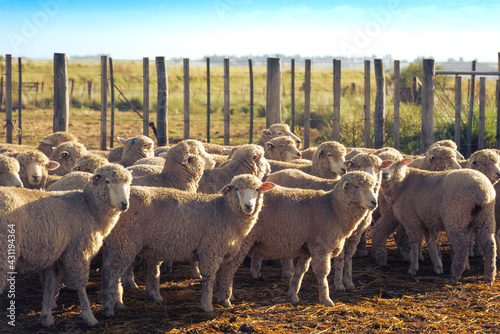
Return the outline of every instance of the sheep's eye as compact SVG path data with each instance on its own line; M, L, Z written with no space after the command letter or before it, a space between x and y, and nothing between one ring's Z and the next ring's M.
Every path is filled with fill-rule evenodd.
M327 157L332 157L331 153L329 153L328 152Z
M282 134L282 132L278 132L277 134L281 136Z
M357 189L359 189L359 187L357 186L353 186Z
M112 183L108 180L105 180L106 185L107 184L108 184Z

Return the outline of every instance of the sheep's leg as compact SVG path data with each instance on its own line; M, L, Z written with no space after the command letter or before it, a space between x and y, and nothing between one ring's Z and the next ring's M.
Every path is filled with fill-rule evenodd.
M361 236L360 239L360 240L357 246L357 251L360 257L364 257L368 256L367 246L366 235L366 231L364 231Z
M145 258L146 274L145 282L146 286L146 290L151 298L155 301L160 303L164 303L164 300L161 295L159 290L160 280L160 271L161 261L157 261L153 259Z
M251 274L254 279L260 279L261 277L260 272L262 265L262 259L255 257L251 257L251 263L250 270Z
M344 258L343 279L343 284L346 289L350 290L355 288L352 277L352 259L357 249L361 236L362 235L358 234L350 237L345 243L344 248Z
M345 260L345 245L344 248L337 257L334 258L334 284L335 290L340 291L345 291L345 287L343 283L344 270Z
M284 279L285 279L288 283L293 275L294 267L294 263L292 258L283 258L282 260L281 258L282 271L282 275Z
M382 214L380 218L376 221L372 229L372 252L375 259L378 264L383 266L387 266L387 246L386 246L388 237L395 231L399 223L392 213L392 210L389 210L389 212Z
M464 231L447 230L447 236L453 251L452 263L451 268L451 284L455 285L459 281L462 274L465 269L468 258L468 242L470 239L470 234Z
M78 286L77 289L78 294L80 302L82 313L82 317L89 327L95 327L99 325L99 323L92 313L91 307L87 294L86 290L86 286Z
M481 228L476 231L476 239L483 254L484 260L484 279L486 283L491 285L495 280L497 269L496 265L498 248L499 246L496 241L496 235L492 233L491 229L485 228Z
M202 287L201 306L205 312L212 312L213 308L212 304L214 283L218 269L223 260L223 257L209 256L205 255L199 259L200 268L200 272L202 276Z
M437 235L434 233L430 233L427 237L427 241L426 241L430 256L432 261L434 265L434 272L439 275L439 274L443 274L443 266L439 250L439 246L436 239Z
M42 321L42 325L46 327L51 327L55 325L54 320L52 314L52 308L56 295L59 290L58 284L59 284L58 276L54 267L50 267L42 272L43 282L43 298L41 315Z
M408 271L409 275L415 276L419 268L419 261L418 257L420 248L421 242L411 242L410 257L410 267Z
M124 274L121 278L121 282L125 285L131 289L135 290L139 288L135 281L134 274L133 265L129 266Z
M330 272L330 268L331 258L329 252L328 254L314 255L313 253L311 263L313 270L316 275L318 281L319 289L319 296L320 302L327 306L334 306L334 302L330 299L328 282L327 277Z
M298 292L299 292L304 275L308 271L311 260L311 257L299 257L295 266L294 272L289 284L289 289L287 294L290 301L293 305L297 305L299 302Z

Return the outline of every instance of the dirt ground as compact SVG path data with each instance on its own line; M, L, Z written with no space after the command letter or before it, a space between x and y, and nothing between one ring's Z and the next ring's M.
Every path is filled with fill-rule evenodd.
M451 252L446 241L443 237L441 243L445 272L442 276L434 274L432 264L427 253L416 278L407 274L408 264L401 261L400 255L393 244L389 244L388 259L389 268L379 268L371 257L356 257L353 262L354 290L339 293L333 289L333 273L329 278L334 307L325 307L318 303L317 282L311 269L306 275L300 293L301 300L299 306L291 306L286 297L288 285L281 279L280 266L276 263L267 263L262 270L263 280L256 280L251 277L248 267L244 265L236 272L234 293L237 300L230 309L214 304L215 311L210 314L204 313L200 306L201 280L191 278L189 264L175 262L172 273L162 267L161 292L166 301L165 305L150 301L143 290L134 291L125 289L124 294L125 309L116 311L116 318L105 318L100 301L100 258L96 257L92 264L88 292L94 314L100 322L101 328L88 329L81 318L79 302L76 292L63 287L58 299L58 308L53 311L56 327L48 330L41 326L40 316L42 297L41 285L36 274L19 275L16 281L16 329L7 325L6 310L8 301L4 294L1 299L0 333L206 333L331 333L336 332L355 333L418 332L491 333L500 331L500 284L496 281L491 288L483 283L483 258L471 258L471 270L465 272L459 284L455 286L449 285ZM136 280L140 287L144 288L143 272L136 272Z

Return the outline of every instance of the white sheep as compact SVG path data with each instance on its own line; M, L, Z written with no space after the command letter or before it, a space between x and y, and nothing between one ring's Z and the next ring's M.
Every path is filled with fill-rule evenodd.
M20 167L19 175L25 187L29 189L44 189L47 180L49 172L58 168L59 168L59 163L55 161L51 161L44 153L33 148L31 151L26 151L18 154L16 158L18 160Z
M223 187L220 194L204 194L183 192L177 189L131 186L131 209L121 216L118 224L106 240L102 269L102 304L107 316L113 316L115 303L122 307L121 291L118 281L138 254L145 258L148 270L146 281L146 288L152 298L157 301L164 301L159 292L159 276L157 261L184 261L191 260L194 254L199 260L202 277L202 293L201 304L203 309L208 312L212 311L212 289L217 270L223 261L231 259L239 250L241 241L252 229L262 206L262 193L274 187L269 183L263 183L254 175L244 174L233 178L230 184Z
M92 173L99 167L109 163L109 161L104 157L100 155L93 153L89 153L77 159L76 163L74 165L71 170L72 172L75 171L85 172Z
M257 144L257 145L264 146L266 142L273 138L281 136L288 136L292 138L295 142L297 148L300 148L301 142L300 138L291 132L290 127L286 124L275 123L270 126L270 127L262 131L262 135Z
M136 161L133 165L139 165L143 164L150 165L154 165L163 167L165 162L164 156L152 156L154 157L143 158Z
M92 313L86 291L88 282L90 261L100 248L103 240L115 225L121 212L128 209L131 175L122 166L111 164L98 168L91 180L82 191L77 191L61 194L18 188L0 188L0 232L1 236L15 235L15 252L7 254L7 251L0 252L0 293L4 290L9 272L37 271L41 274L44 287L43 305L41 314L43 326L53 326L52 308L55 307L55 299L60 287L60 274L64 273L64 283L69 288L77 290L79 296L83 318L89 326L97 326L98 322ZM0 249L7 250L11 239L4 237L0 239ZM9 266L5 265L9 259Z
M123 150L121 160L116 162L126 167L131 166L138 160L143 158L152 157L154 156L154 141L150 138L144 135L140 135L134 137L127 140L118 137L119 141L123 144Z
M13 187L23 187L23 183L20 178L19 174L20 168L19 162L14 158L1 154L0 155L0 186Z
M330 258L336 256L342 251L345 241L356 229L369 210L375 209L377 205L374 189L376 181L373 176L365 172L355 171L344 175L331 191L296 189L275 186L273 190L265 194L263 207L256 225L243 242L239 252L233 259L222 264L217 275L216 296L223 305L229 307L234 274L247 254L263 259L298 258L288 292L289 299L294 305L299 302L298 293L303 276L311 262L318 281L320 301L327 306L332 306L333 302L330 298L327 277L330 271Z
M65 131L59 131L48 135L40 141L39 140L39 145L37 149L43 152L46 156L50 158L54 148L60 144L64 142L79 142L76 136Z
M264 146L266 159L270 159L279 161L290 162L295 159L301 158L301 153L298 149L295 141L291 137L287 136L278 136L280 137L275 137L266 142Z
M229 183L234 176L241 174L251 174L256 176L261 179L268 176L271 172L269 164L267 160L264 156L264 149L258 145L250 144L242 145L232 154L231 159L219 167L214 169L205 171L199 183L198 192L209 194L217 193L224 185Z
M93 174L88 172L74 171L63 176L58 179L47 187L46 186L46 191L62 191L79 190L84 188L84 187L90 180Z
M464 169L442 172L432 172L406 167L412 160L406 158L385 169L381 190L394 215L404 227L411 244L409 275L416 275L419 266L418 261L419 246L422 238L425 234L430 255L434 265L435 274L443 274L443 267L437 244L437 235L440 230L445 231L453 251L453 257L451 269L451 284L457 284L468 262L468 248L471 230L476 230L476 236L480 247L483 251L485 259L484 272L486 282L490 284L495 280L496 271L495 214L495 191L490 181L481 173L474 170Z
M55 148L50 156L50 160L58 162L60 166L56 169L48 173L50 174L54 174L58 176L62 176L71 172L77 160L88 153L87 149L83 144L76 142L71 141L67 141L60 144Z

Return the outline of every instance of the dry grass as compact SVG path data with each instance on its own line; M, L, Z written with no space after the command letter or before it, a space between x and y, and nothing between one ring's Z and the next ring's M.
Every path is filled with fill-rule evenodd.
M100 320L101 328L89 330L81 319L78 297L75 292L62 288L58 301L59 307L53 312L57 326L47 330L41 326L40 316L42 293L37 274L19 276L16 287L19 293L16 302L16 332L31 333L54 333L58 332L77 333L137 333L141 332L162 333L328 333L338 332L356 333L416 332L431 333L471 333L498 332L500 327L500 283L495 283L491 288L482 282L483 260L476 258L471 260L471 270L464 273L461 282L456 286L449 285L450 251L446 238L441 238L445 274L438 276L433 273L432 264L425 252L426 259L416 277L406 275L408 264L402 262L393 244L389 244L389 269L383 270L376 266L372 258L355 258L353 270L355 289L347 292L330 291L335 307L326 307L318 304L317 283L311 270L306 274L300 295L301 301L299 306L292 306L286 298L287 284L281 279L279 266L271 264L263 266L262 281L252 279L248 268L243 266L238 270L235 280L235 295L238 299L231 308L223 308L214 304L215 310L212 314L205 314L200 307L201 287L200 280L190 278L189 264L175 263L172 274L163 268L161 279L161 292L166 302L165 306L151 301L144 291L125 290L124 297L125 309L116 311L117 317L110 319L105 318L100 302L100 283L99 258L94 259L89 285L87 289L95 316ZM0 321L0 333L15 332L7 328L5 318ZM140 287L144 287L143 273L137 273L137 280ZM6 309L5 297L0 304L1 309Z

